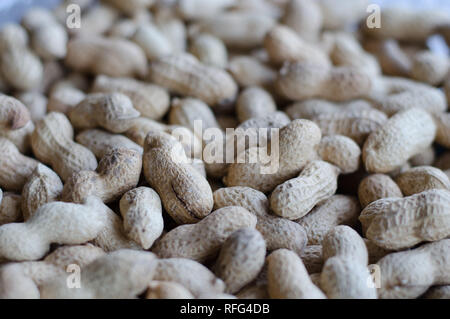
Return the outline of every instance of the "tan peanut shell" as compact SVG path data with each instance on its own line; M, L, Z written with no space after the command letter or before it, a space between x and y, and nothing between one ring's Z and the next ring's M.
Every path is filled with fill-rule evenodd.
M78 134L75 138L76 142L86 147L92 151L98 159L100 159L113 149L118 149L122 148L133 150L143 155L143 148L126 137L120 134L113 134L97 129L88 129L90 130L85 130Z
M14 130L22 128L31 120L30 113L27 108L23 103L16 99L12 97L6 95L0 94L0 129L9 129Z
M295 31L286 26L281 25L277 25L267 32L264 41L264 46L269 56L271 62L275 64L282 64L286 62L298 62L315 64L326 67L330 66L331 64L330 60L326 53L319 48L305 41L297 35Z
M221 293L225 290L225 285L223 281L215 276L209 269L196 261L184 258L170 258L166 259L158 259L157 266L153 279L154 280L174 282L180 284L186 288L196 297L204 293Z
M105 256L106 254L103 250L91 244L87 244L83 245L68 245L62 246L58 248L44 258L45 262L52 264L66 271L68 266L72 264L75 264L82 268L89 264L96 259Z
M430 166L420 166L408 170L399 174L395 179L397 184L400 188L402 192L405 196L409 196L415 194L420 193L427 190L436 189L443 189L450 190L450 181L447 175L441 170L437 168Z
M272 97L268 92L261 88L257 87L248 87L240 93L236 103L236 110L237 116L240 122L243 122L252 118L259 117L272 113L276 111L276 106L275 102Z
M39 92L31 91L27 91L17 95L17 99L23 103L29 111L30 117L33 122L37 122L45 116L47 109L47 104L48 100L46 96Z
M387 122L387 118L385 114L379 111L372 109L350 109L339 112L324 113L311 118L320 128L323 135L341 135L346 136L354 140L357 144L362 145L369 135L381 127Z
M406 79L393 77L394 78L381 78L380 91L375 90L375 91L369 98L374 107L390 116L394 115L398 112L408 110L414 108L419 108L427 111L432 114L437 114L443 112L447 109L447 104L445 94L438 89L427 85Z
M431 144L435 137L436 131L436 127L431 116L426 111L416 108L400 112L392 117L380 128L369 136L366 141L363 148L363 161L368 172L385 173L389 172L399 167L403 164L410 158Z
M301 259L294 253L286 249L278 249L269 255L267 259L268 265L268 290L270 298L279 299L325 299L326 297L321 290L314 285L311 281Z
M450 204L450 191L441 189L434 189L400 199L392 198L381 199L370 204L363 210L359 218L363 226L366 230L366 237L375 243L375 244L384 248L397 250L411 247L418 243L425 241L435 241L449 236L448 213L448 208Z
M155 25L148 23L144 24L138 25L132 39L135 43L139 45L146 55L148 60L152 60L167 56L173 53L172 45L168 39Z
M194 299L193 295L187 289L181 285L177 283L169 281L151 281L148 287L145 298L148 299Z
M262 234L266 243L267 250L272 251L281 248L289 249L297 253L301 252L305 245L307 240L305 230L298 224L285 218L281 218L271 214L268 200L264 193L248 187L244 187L236 186L237 187L220 188L214 192L214 204L216 209L229 206L240 206L246 209L257 217L256 229Z
M228 104L234 101L237 93L237 86L232 77L226 72L218 68L207 66L201 63L193 56L189 54L177 54L159 59L150 65L149 76L151 81L176 93L197 98L211 106Z
M41 298L86 299L98 299L121 298L126 299L135 298L144 291L151 280L155 271L157 265L157 261L153 253L147 252L141 252L123 249L98 258L83 268L80 274L81 287L77 289L72 289L67 285L65 276L59 276L52 280L44 284L41 288Z
M301 258L309 274L320 273L322 269L324 261L323 259L322 252L322 246L320 245L309 245L304 248L304 249L300 255ZM313 281L313 283L317 285L317 283Z
M358 189L358 195L360 203L363 208L375 201L379 199L388 198L402 198L403 196L402 192L399 187L390 176L382 174L371 174L363 179L360 183Z
M337 179L339 172L338 168L324 161L313 161L305 167L298 177L289 180L275 188L270 197L270 206L276 215L293 220L305 216L318 203L332 196L337 191Z
M381 68L376 58L364 50L358 40L350 34L341 32L337 32L335 33L324 33L323 38L324 43L329 42L329 52L330 58L334 65L339 66L353 67L371 76L377 76L381 75Z
M220 39L209 34L203 33L205 34L200 34L193 39L189 49L190 53L197 57L198 60L204 64L207 65L220 68L226 68L228 61L228 54L227 49L223 42Z
M381 20L382 28L373 28L371 29L364 26L363 31L368 35L378 38L393 38L404 41L421 42L425 41L428 36L432 34L434 30L438 25L447 23L449 22L449 18L445 12L437 10L423 10L417 11L410 8L385 8L381 13Z
M229 206L217 210L212 213L196 224L179 226L170 231L161 238L154 246L152 251L162 258L187 258L202 262L215 255L226 240L233 232L242 228L250 227L253 228L256 224L256 217L244 208L236 206Z
M381 287L378 292L381 299L399 299L416 298L423 294L430 286L437 285L448 285L450 281L448 270L450 263L449 257L450 239L444 239L433 243L429 243L414 249L390 254L381 259L377 264L380 268L380 272Z
M38 208L47 203L58 200L63 190L63 183L57 174L44 165L38 164L28 179L22 190L22 199L21 208L24 219L27 220L31 217Z
M437 129L436 138L436 142L442 145L447 148L449 148L450 146L450 113L440 113L442 114L437 114L434 116Z
M111 38L92 36L73 38L69 42L67 48L67 54L65 58L66 65L78 72L82 72L96 74L102 74L114 77L123 77L144 76L147 68L147 63L145 55L141 48L135 44L127 40L116 38Z
M48 251L51 243L68 244L80 244L95 238L104 226L106 218L103 205L99 199L95 197L88 197L84 204L80 204L57 202L48 203L40 207L31 218L24 223L13 223L0 226L0 256L9 260L21 261L28 260L36 260L42 258Z
M120 201L120 211L124 221L124 229L128 237L145 249L148 249L152 246L156 239L160 237L163 231L164 223L162 216L162 206L161 201L158 195L153 189L145 187L138 187L127 192L123 195Z
M232 47L246 49L262 45L265 35L275 23L273 18L251 12L241 11L243 12L224 12L216 15L216 16L205 19L200 22L200 29L204 32L208 32L222 40L227 46Z
M337 226L329 231L322 242L323 250L323 257L325 261L320 277L320 284L321 288L329 298L348 299L364 298L362 299L377 299L377 293L374 284L370 285L371 279L369 271L367 267L368 259L367 249L364 242L355 230L347 226Z
M295 62L297 63L286 63L280 71L276 83L277 91L284 97L291 100L301 100L313 98L321 98L333 101L344 101L364 97L369 94L372 86L372 82L370 78L366 73L351 67L330 67L314 64Z
M188 162L181 144L172 137L158 133L150 133L147 136L144 148L143 167L144 174L151 187L156 190L161 198L164 208L177 223L195 223L208 215L211 211L213 207L213 200L211 188L205 178L192 167Z
M436 159L435 149L434 149L433 145L430 145L430 146L421 151L420 153L412 157L409 161L409 162L413 167L422 166L432 166Z
M82 170L94 170L97 166L97 162L93 153L82 145L78 144L73 141L74 134L73 129L68 119L64 114L56 112L51 112L37 124L35 129L31 137L31 143L34 155L45 164L49 164L62 179L64 181L68 180L71 175Z
M129 97L132 102L135 109L140 112L143 117L157 120L162 118L169 109L170 100L169 95L165 89L153 84L141 82L131 78L115 78L102 75L98 75L95 80L92 89L93 92L98 92L109 93L118 92L124 94Z
M126 192L136 187L139 180L142 167L142 158L140 153L129 149L113 149L107 153L100 161L96 171L85 170L75 173L66 181L62 194L62 199L66 201L81 203L87 196L94 195L100 198L105 202L110 202L121 197Z
M79 89L70 85L58 84L52 88L49 94L49 98L47 108L49 112L56 112L67 113L85 98L85 93Z
M323 25L323 17L321 9L315 0L291 0L287 4L284 15L282 18L282 22L296 32L301 37L308 41L315 40L318 38Z
M323 160L328 162L336 166L341 170L342 174L347 174L355 172L358 170L360 163L361 150L356 142L355 142L350 138L340 135L332 135L328 136L324 136L318 147L317 153Z
M308 245L320 245L327 232L335 226L343 224L355 227L357 223L361 208L356 198L344 195L334 195L317 206L309 213L297 221L307 232L308 240Z
M14 144L6 138L0 137L0 151L2 155L0 158L0 185L4 190L17 191L21 191L28 178L32 173L39 162L32 158L22 155Z
M371 110L373 109L372 105L368 102L364 100L354 100L350 102L337 103L319 99L311 99L303 101L297 102L291 105L286 109L286 113L289 115L291 119L307 119L312 120L321 115L333 113L337 116L342 112L346 112L352 110Z
M223 245L213 269L216 275L224 281L226 285L225 291L232 294L237 292L247 284L251 282L260 272L265 262L266 248L265 242L262 236L257 230L250 228L243 228L230 235Z
M221 128L214 114L209 106L201 100L192 98L185 98L183 99L173 99L171 107L169 114L169 123L172 125L179 125L184 126L192 130L196 134L200 134L199 138L203 138L203 131L208 128ZM202 121L197 123L202 125L202 132L196 132L195 127L195 121Z
M137 118L141 115L133 106L132 102L126 95L119 93L94 93L86 96L85 99L71 109L68 114L70 120L75 129L89 129L99 127L101 127L113 133L122 133L128 130L132 124L132 120Z
M441 84L445 78L448 72L450 66L450 62L448 58L444 55L441 56L430 51L420 52L414 56L413 63L411 72L413 78L419 81L435 86Z
M287 180L295 176L312 160L316 158L316 148L320 141L321 137L320 129L312 122L308 120L294 120L279 131L279 150L275 157L279 162L278 168L275 173L267 172L261 172L264 167L264 163L234 163L229 166L227 175L224 181L227 186L247 186L264 192L268 192L272 190L278 185ZM264 149L250 148L246 151L246 155L252 154L258 154L258 152L268 152ZM266 166L272 165L272 167L277 163L268 163Z
M238 84L243 87L250 86L263 86L272 84L275 80L277 75L276 71L269 66L263 63L254 57L242 55L231 58L229 63L228 68L230 72L233 76Z
M21 209L21 200L22 200L21 196L13 193L6 192L2 194L2 199L0 203L0 225L8 224L10 223L19 222L23 220L23 215Z

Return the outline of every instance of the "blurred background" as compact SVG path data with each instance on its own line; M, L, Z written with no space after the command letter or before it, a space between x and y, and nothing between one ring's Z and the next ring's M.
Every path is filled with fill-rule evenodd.
M35 6L42 6L50 8L55 7L62 0L0 0L0 26L5 23L12 21L18 21L28 8ZM450 12L450 0L371 0L370 2L374 4L378 4L383 7L395 6L412 7L419 9L424 8L436 8Z

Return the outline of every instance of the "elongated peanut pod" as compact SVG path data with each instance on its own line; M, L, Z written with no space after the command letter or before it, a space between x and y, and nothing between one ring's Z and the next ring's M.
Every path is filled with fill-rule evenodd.
M164 225L162 214L162 206L161 201L157 193L150 188L144 187L140 187L129 191L123 195L120 201L120 211L124 221L124 229L127 234L127 236L145 249L149 249L155 241L162 233Z
M217 68L207 66L199 62L194 56L187 54L179 54L159 59L150 65L150 80L157 84L167 88L176 93L201 99L210 106L231 104L237 95L237 86L232 77L226 72Z
M294 253L286 249L279 249L274 252L267 258L268 266L268 291L271 298L282 299L325 299L326 297L321 290L312 283L304 266L300 258Z
M63 113L51 112L42 120L38 123L31 137L31 143L33 151L36 157L44 163L51 165L54 170L64 181L69 179L72 174L84 170L94 170L97 166L97 161L93 153L82 145L78 144L73 141L73 129L68 119Z
M368 255L366 245L358 233L348 226L337 226L328 232L323 241L323 257L326 260L320 276L320 285L329 298L336 298L355 299L359 298L370 299L377 299L377 293L367 266L368 260Z
M368 137L363 148L363 161L367 170L370 172L385 173L389 172L399 167L403 164L410 158L428 146L433 142L436 132L436 126L432 118L426 111L416 108L400 112L390 118L388 122Z
M152 187L157 191L160 196L165 209L177 223L195 223L205 217L211 212L213 205L213 201L211 188L206 179L191 166L188 162L182 146L175 138L164 133L148 133L144 147L143 169L146 179Z
M337 186L337 178L339 174L339 169L332 165L322 161L315 161L307 165L300 175L296 178L289 180L275 188L270 197L270 202L272 210L279 216L293 220L305 216L317 203L330 197L336 192Z
M261 270L264 264L266 252L266 247L264 239L258 231L250 228L243 228L232 234L223 245L218 258L214 267L215 274L224 281L227 287L225 292L232 293L237 292L248 283L255 279Z
M436 241L447 237L450 233L449 221L450 217L448 209L450 202L450 191L442 189L434 189L403 198L387 198L378 200L368 205L362 212L359 218L365 230L366 237L382 248L391 249L399 249L412 247L418 243L425 241Z
M78 204L58 202L54 202L46 204L40 207L30 219L24 223L13 223L0 226L0 256L9 260L21 261L30 260L36 260L42 258L48 251L51 243L68 244L77 244L84 243L95 238L105 225L106 218L104 206L98 198L94 197L88 197L83 205Z
M187 258L202 262L215 255L225 241L234 231L248 227L253 228L256 224L256 217L245 209L241 207L231 206L219 209L215 211L201 221L196 224L179 226L166 234L156 243L152 250L159 256L163 258Z

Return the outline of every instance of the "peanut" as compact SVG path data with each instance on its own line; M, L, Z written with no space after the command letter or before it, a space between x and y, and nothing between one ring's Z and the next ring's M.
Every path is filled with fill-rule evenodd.
M381 287L379 290L379 297L383 299L388 298L390 299L395 298L416 298L425 292L430 286L437 285L448 285L450 281L448 270L449 264L449 255L450 239L444 239L437 242L426 244L418 248L401 252L393 253L386 256L377 263L381 270L380 276L381 282Z
M323 160L328 162L336 166L340 169L342 174L347 174L356 172L358 170L360 163L361 150L358 145L352 139L345 136L338 135L324 136L317 149L318 154Z
M85 37L75 38L69 41L67 49L67 54L65 58L66 65L78 72L83 72L97 74L102 74L113 77L144 76L147 68L147 63L145 55L141 48L132 42L122 39L117 38L93 37Z
M377 299L377 293L374 285L370 287L369 283L371 279L367 266L368 260L368 256L367 249L363 240L353 229L347 226L337 226L328 232L323 241L323 255L325 262L320 278L320 286L329 298L336 298L353 299L358 298L373 299Z
M62 193L63 185L58 175L50 169L44 165L38 164L28 179L22 190L22 200L21 207L23 216L25 220L28 220L38 208L47 203L57 201Z
M420 166L408 170L399 174L396 178L396 182L405 196L409 196L411 195L420 193L427 190L436 189L445 189L450 190L450 180L444 172L437 168L430 166Z
M308 214L297 221L306 231L308 238L308 245L320 245L326 233L334 227L342 224L354 227L357 223L360 211L360 206L356 198L343 195L334 195L317 206Z
M151 133L147 136L144 147L143 168L145 177L151 186L157 191L161 198L164 207L172 218L178 223L194 223L205 217L211 212L213 205L213 199L211 189L205 178L187 163L187 159L180 143L172 137L156 133Z
M189 50L191 54L197 57L198 60L204 64L222 69L226 67L228 62L228 54L227 49L223 42L219 39L211 35L207 34L199 34L193 39Z
M275 82L276 76L276 71L269 66L259 61L255 58L248 56L241 55L243 56L237 56L232 58L228 64L228 68L238 84L243 87L250 86L265 86L270 85Z
M240 122L243 122L252 118L256 117L260 117L269 113L272 113L276 111L276 106L275 102L270 94L266 91L258 87L248 87L240 93L236 103L236 110L237 116Z
M109 152L114 149L118 149L122 148L126 149L133 150L143 155L143 148L129 139L122 135L118 134L111 134L101 130L95 129L91 129L80 132L75 138L76 142L86 147L92 151L98 159L102 158Z
M194 299L193 295L184 287L178 283L167 281L151 281L148 287L146 294L146 299Z
M448 207L450 200L450 191L441 189L433 189L424 192L403 198L398 199L394 198L387 198L378 200L368 205L362 212L359 218L363 226L366 230L366 237L382 248L392 249L396 250L411 247L418 243L425 241L435 241L449 236L448 217Z
M250 228L243 228L230 235L221 248L220 253L214 266L214 271L218 277L222 279L226 285L226 292L231 293L236 293L243 287L254 279L259 273L264 265L266 250L266 246L263 238L258 231Z
M60 276L47 282L41 286L41 298L77 298L101 299L108 298L135 298L140 294L145 291L155 271L157 263L155 256L151 253L147 252L140 252L129 250L121 250L99 257L83 268L81 275L82 288L76 289L70 289L67 284L65 276Z
M373 174L364 178L359 185L358 190L358 196L362 207L364 208L371 203L384 198L402 198L403 196L402 192L399 187L392 178L387 175L381 174Z
M230 206L216 210L196 224L179 226L166 234L154 245L152 251L162 258L187 258L202 262L214 256L229 236L236 230L247 227L255 227L256 223L256 217L244 208L235 206Z
M264 46L269 56L271 62L279 65L285 62L295 62L316 64L325 67L329 67L331 63L326 53L313 45L303 40L291 29L285 26L277 25L270 30L266 35L264 41Z
M74 173L66 182L62 194L63 201L79 203L85 200L86 197L93 195L98 197L107 203L115 200L119 198L126 192L136 187L138 183L142 167L142 161L141 154L133 150L120 148L109 151L100 161L96 171L85 170Z
M295 299L325 299L326 297L319 288L314 285L309 278L308 274L300 258L294 253L286 249L278 249L268 256L268 290L270 298Z
M138 187L127 192L123 195L120 201L120 211L124 221L124 229L128 237L145 249L148 249L152 246L156 239L160 237L163 231L164 223L162 216L162 207L160 199L157 193L150 188L142 187Z
M332 196L337 191L337 178L339 173L339 169L332 165L322 161L313 161L305 167L298 177L287 181L277 186L270 196L270 205L275 214L292 220L301 218L310 212L313 207L320 202Z
M268 174L261 173L261 168L263 168L264 163L234 163L229 166L227 175L224 181L227 186L247 186L264 192L268 192L272 190L281 183L297 175L305 166L305 165L316 157L315 149L319 143L321 138L321 133L317 125L310 121L306 120L295 120L280 130L279 135L279 166L276 173ZM245 151L247 155L256 154L260 152L265 152L265 150L253 147Z
M207 104L212 106L220 104L225 105L230 103L234 100L237 93L237 86L233 79L229 74L222 70L214 67L207 66L199 62L194 56L187 54L178 54L159 59L150 65L150 80L157 84L167 88L176 93L201 99Z
M0 185L3 189L13 191L21 191L27 180L34 170L38 163L35 159L22 155L14 144L6 138L0 137L0 152L2 155L0 158Z
M0 202L0 225L8 224L11 223L23 221L23 217L21 209L21 196L13 193L4 192L2 196L2 200Z
M306 63L300 63L286 63L280 71L276 84L278 92L284 97L291 100L301 100L313 98L321 98L333 101L343 101L365 97L370 93L372 85L370 77L365 73L357 69L350 67L331 67Z
M31 137L31 143L33 151L36 157L44 163L49 164L62 179L64 181L68 180L72 174L84 170L94 170L97 166L97 162L93 153L82 145L78 144L73 141L73 129L68 119L64 114L56 112L51 112L43 119L38 123Z
M101 127L114 133L121 133L127 131L132 125L132 119L138 118L141 114L136 110L135 110L131 101L128 97L120 93L112 93L110 94L98 93L86 95L86 98L68 112L69 118L75 129L86 129L98 127Z
M304 229L299 225L292 221L272 215L270 211L268 198L263 193L248 187L243 187L237 186L235 187L222 188L214 191L214 204L216 209L229 206L240 206L246 209L257 217L256 229L262 234L266 243L267 250L272 251L281 248L286 248L300 254L306 243L306 235Z
M139 45L146 55L148 60L153 60L167 56L173 53L172 47L170 42L164 34L155 26L149 23L138 26L132 38L135 43Z
M400 112L392 117L380 128L369 136L366 141L363 148L363 161L367 170L370 172L385 173L389 172L399 167L412 157L432 143L435 137L436 131L436 127L431 116L424 110L418 108L415 108Z
M104 210L99 199L94 197L88 197L82 205L78 204L58 202L54 202L46 204L40 207L29 220L23 223L13 223L0 226L0 257L15 261L36 260L42 258L48 251L50 247L50 243L71 244L78 244L83 243L92 239L101 231L105 223L105 215Z
M191 292L196 297L204 293L221 293L225 290L225 285L223 281L215 276L209 269L196 261L184 258L170 258L166 259L159 259L157 262L157 267L152 280L167 281L177 283L183 286Z

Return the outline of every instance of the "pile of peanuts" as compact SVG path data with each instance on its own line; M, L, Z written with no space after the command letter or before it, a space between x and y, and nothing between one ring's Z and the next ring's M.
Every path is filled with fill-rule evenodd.
M0 277L0 298L202 298L206 299L315 298L450 298L450 112L450 58L428 48L429 37L438 35L450 45L450 12L383 8L380 28L368 28L368 0L295 0L66 0L54 9L31 8L18 23L5 24L0 30ZM201 157L211 139L202 132L213 128L225 135L226 128L243 128L255 133L262 128L278 129L279 135L267 145L248 143L239 154L247 156L278 145L278 170L263 174L263 162L207 162ZM67 26L77 18L68 9L71 4L81 9L81 28ZM204 131L194 130L195 121L200 121Z

